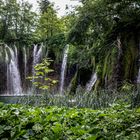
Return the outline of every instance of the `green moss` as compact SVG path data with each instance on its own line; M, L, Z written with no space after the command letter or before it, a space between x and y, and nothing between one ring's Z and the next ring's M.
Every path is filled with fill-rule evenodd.
M95 84L94 91L97 91L100 86L100 80L98 79Z
M110 54L110 51L105 58L103 70L102 74L102 78L103 80L105 76L108 72L108 62Z
M110 80L112 76L115 63L116 63L116 58L117 48L115 47L111 49L108 53L105 58L103 69L102 76L102 82L105 78L106 75L108 78L108 80Z
M132 34L131 36L127 36L124 41L123 44L125 46L125 50L123 63L124 75L124 80L129 80L133 79L136 75L136 71L137 67L136 63L138 55L138 50L135 39L134 35Z
M77 83L78 79L78 71L77 71L72 79L70 83L71 87L70 88L70 92L68 93L73 94L77 91L76 90L77 86L78 82Z

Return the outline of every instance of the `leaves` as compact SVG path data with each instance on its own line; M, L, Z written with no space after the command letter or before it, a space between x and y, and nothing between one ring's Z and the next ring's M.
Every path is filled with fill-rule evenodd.
M125 139L127 140L132 139L139 140L139 134L140 126L139 122L140 118L140 113L136 109L131 110L125 105L114 104L112 107L102 110L82 109L74 108L70 108L60 107L62 108L54 107L35 107L16 105L10 105L6 105L0 106L0 139L6 138L7 139L39 139L48 140L59 139L63 140L67 139L76 140L86 140L109 139ZM18 114L18 118L15 118L17 115L16 111Z
M54 70L49 68L50 64L51 64L52 60L48 59L43 59L42 63L37 64L34 68L35 74L32 76L27 77L27 79L30 79L28 80L33 81L33 84L37 87L42 90L46 90L50 88L52 86L57 83L57 80L54 80L48 77L45 76L54 71Z
M32 6L26 1L25 3L24 1L20 2L15 0L10 0L4 1L6 0L1 0L0 3L0 33L1 31L0 39L5 42L18 41L23 43L23 41L25 46L25 44L28 45L32 43L31 39L32 41L33 37L33 33L35 29L37 17L36 19L36 13L32 11L31 10Z
M38 133L42 130L43 130L43 126L41 124L37 123L31 128Z

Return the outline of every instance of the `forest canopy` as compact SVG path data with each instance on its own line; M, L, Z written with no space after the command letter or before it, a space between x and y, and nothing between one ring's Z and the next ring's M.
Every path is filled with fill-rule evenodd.
M38 0L39 12L32 11L32 6L34 6L27 1L23 1L19 2L16 0L0 0L0 42L9 44L14 43L20 43L22 47L24 45L30 46L33 44L44 43L47 48L54 57L53 57L57 62L61 61L62 57L62 53L63 49L66 44L70 44L68 68L74 66L81 71L81 69L85 69L89 71L89 73L96 71L101 82L103 86L105 82L105 77L110 84L115 79L122 84L122 81L130 81L134 83L138 72L138 65L136 64L138 59L138 48L140 24L140 1L138 0L81 0L82 5L75 7L75 10L69 13L62 17L58 17L57 11L54 7L53 3L48 0ZM128 67L131 70L127 71ZM127 41L131 39L131 42Z

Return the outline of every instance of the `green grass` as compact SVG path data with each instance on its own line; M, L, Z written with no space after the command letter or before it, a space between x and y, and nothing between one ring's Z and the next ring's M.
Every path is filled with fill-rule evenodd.
M140 92L138 91L120 92L115 91L101 90L96 92L92 92L88 93L84 91L80 90L81 91L77 91L74 95L70 95L66 91L64 95L49 93L41 94L38 96L37 94L24 96L18 99L17 103L28 105L39 106L53 106L64 107L62 106L68 107L87 108L96 109L100 109L109 107L110 105L114 103L123 102L131 104L132 107L140 106Z
M140 108L130 109L130 105L125 103L119 104L114 104L110 107L105 109L95 110L85 108L81 109L76 108L58 107L53 106L51 107L36 107L24 105L11 104L5 105L1 103L0 106L0 139L3 140L61 140L140 140Z

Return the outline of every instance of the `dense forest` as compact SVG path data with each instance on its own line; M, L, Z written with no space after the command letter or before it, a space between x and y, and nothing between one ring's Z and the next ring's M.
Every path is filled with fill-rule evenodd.
M33 5L24 0L0 0L0 101L14 103L19 103L23 105L8 105L0 104L0 111L3 112L0 116L0 138L5 139L19 139L68 140L96 140L117 139L136 140L140 139L140 108L140 18L140 0L79 0L80 5L74 7L74 11L69 11L69 5L66 6L67 13L63 16L58 15L58 9L54 8L54 4L48 0L38 0L38 11L33 10ZM15 117L19 118L14 123L12 121ZM9 116L11 121L6 122ZM47 115L47 119L43 120ZM41 113L41 119L39 116Z
M22 1L20 3L15 0L8 1L0 1L0 30L1 50L1 65L0 69L2 78L0 85L1 92L5 91L5 86L7 82L5 77L7 77L5 73L5 63L6 55L4 49L5 44L12 47L16 46L18 53L18 65L21 78L21 83L25 88L26 81L23 76L30 76L33 69L28 67L28 71L24 74L25 69L24 62L32 66L33 49L33 45L38 45L38 50L41 43L43 46L42 57L48 57L53 60L51 68L55 70L54 75L55 73L56 80L60 81L60 69L63 57L64 47L69 44L68 58L67 65L65 86L71 85L70 87L71 92L75 92L79 85L84 88L92 76L96 72L97 77L98 77L93 86L92 89L104 88L109 89L122 89L123 87L130 86L129 88L136 87L140 80L139 69L139 48L140 43L139 32L140 20L139 16L140 12L139 5L140 4L138 0L126 0L118 1L104 0L95 1L91 0L81 1L83 6L75 7L75 11L69 13L62 17L58 17L57 12L53 7L53 4L46 0L39 1L39 12L36 13L32 11L32 6L30 3ZM28 60L23 60L26 51L26 56Z

